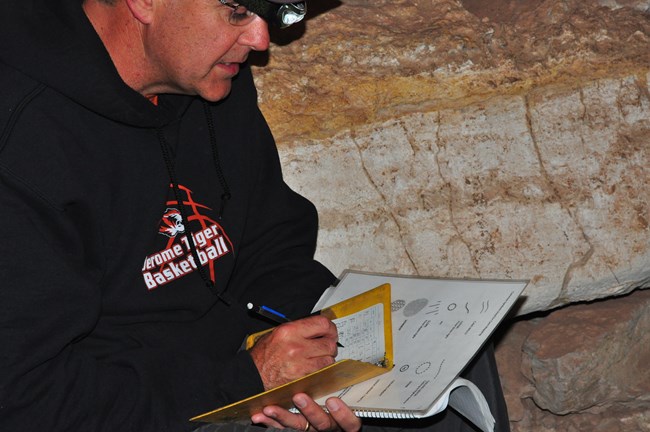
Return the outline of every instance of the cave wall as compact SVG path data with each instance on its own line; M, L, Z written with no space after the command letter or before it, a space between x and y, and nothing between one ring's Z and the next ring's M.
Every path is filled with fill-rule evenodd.
M273 33L274 44L268 54L254 58L260 105L277 139L287 183L316 203L321 217L317 257L337 274L345 268L449 277L531 279L516 321L500 345L499 365L505 376L513 371L524 384L507 386L509 408L514 413L513 430L594 430L558 421L574 414L604 422L596 407L613 407L611 400L595 400L591 406L563 406L560 394L543 389L542 382L562 382L567 377L536 357L559 341L535 336L537 327L575 307L595 308L601 302L573 305L603 298L616 305L650 283L650 1L583 0L411 1L312 0L308 21L286 31ZM637 431L644 418L629 413L630 423L617 421L626 409L650 411L650 402L632 391L634 403L617 404L608 431ZM594 388L610 388L587 374L581 377ZM628 327L644 324L624 313ZM553 375L539 379L541 369ZM536 376L527 365L538 364Z
M644 9L650 2L627 2L625 7L597 1L497 1L482 9L482 2L435 0L417 2L393 1L331 3L325 0L304 25L283 36L256 70L261 105L279 143L287 182L317 204L321 217L318 257L337 273L347 267L455 277L507 277L531 279L520 314L549 309L574 302L618 295L650 284L648 205L650 102L650 21Z

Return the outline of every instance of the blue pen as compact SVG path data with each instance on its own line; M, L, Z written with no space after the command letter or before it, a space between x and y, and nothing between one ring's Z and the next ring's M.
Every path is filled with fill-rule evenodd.
M283 314L273 309L266 306L256 306L252 303L248 303L247 306L248 309L253 311L261 316L265 317L279 324L291 321L290 319Z

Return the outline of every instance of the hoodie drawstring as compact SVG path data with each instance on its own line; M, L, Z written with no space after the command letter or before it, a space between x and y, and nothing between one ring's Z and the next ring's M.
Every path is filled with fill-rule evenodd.
M209 105L207 102L203 101L203 107L209 134L213 157L213 161L218 179L223 191L221 198L221 203L218 215L219 219L222 219L227 202L231 199L231 193L222 170L217 144L215 129Z
M222 170L217 145L216 135L209 106L206 102L203 102L204 111L208 128L213 156L213 161L218 179L223 191L221 198L221 203L218 218L222 219L227 201L231 199L231 195L230 190ZM158 128L156 132L167 171L174 195L179 208L180 213L184 223L189 223L181 197L179 185L176 179L176 175L173 163L169 153L169 145L164 136L162 129ZM217 297L226 305L230 305L231 301L225 293L226 288L219 291L204 269L199 258L195 241L192 235L187 235L190 251L196 265L199 275L211 293Z

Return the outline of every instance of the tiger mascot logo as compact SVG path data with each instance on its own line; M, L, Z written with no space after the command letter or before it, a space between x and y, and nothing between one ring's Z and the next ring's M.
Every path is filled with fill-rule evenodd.
M159 229L159 233L171 238L175 237L179 234L185 233L185 228L183 223L183 219L180 211L174 208L167 208L165 212L162 217Z

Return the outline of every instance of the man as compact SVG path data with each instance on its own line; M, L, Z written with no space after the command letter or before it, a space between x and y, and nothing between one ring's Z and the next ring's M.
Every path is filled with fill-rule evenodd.
M223 0L7 0L0 7L0 205L0 342L0 430L95 431L181 431L196 428L187 418L299 377L334 361L337 337L334 325L323 317L312 317L280 326L248 352L239 349L245 335L269 325L247 312L246 302L267 304L294 317L304 316L335 277L313 259L318 221L312 204L289 189L283 181L274 142L256 104L256 94L246 59L251 51L266 50L269 44L267 22L245 7ZM315 431L357 431L362 423L339 399L329 400L327 413L304 394L293 398L300 415L272 406L252 419L261 425ZM290 8L260 0L246 2L268 20L286 24L300 16L302 4Z

